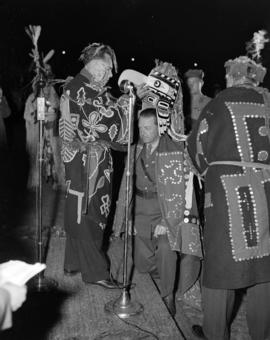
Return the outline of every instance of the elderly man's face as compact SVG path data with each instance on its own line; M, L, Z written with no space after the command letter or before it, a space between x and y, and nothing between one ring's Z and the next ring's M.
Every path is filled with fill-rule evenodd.
M187 79L187 84L190 90L190 93L193 94L197 94L201 92L202 84L203 86L203 81L200 79L196 77L191 77Z
M111 58L108 54L104 54L104 58L94 59L89 62L86 66L87 69L93 77L95 82L106 84L112 76L112 70L113 66Z

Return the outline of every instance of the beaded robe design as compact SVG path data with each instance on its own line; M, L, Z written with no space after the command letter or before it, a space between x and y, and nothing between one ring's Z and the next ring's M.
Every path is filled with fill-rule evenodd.
M128 98L122 96L117 100L112 97L106 88L97 89L90 83L87 77L82 72L67 84L65 91L61 99L61 112L62 114L59 125L60 135L63 141L62 156L65 165L67 186L66 202L68 218L65 226L67 231L75 238L88 238L89 220L97 224L99 228L104 229L106 225L108 216L110 211L111 201L112 179L113 168L111 152L111 147L121 146L127 143L128 111Z
M205 229L204 233L205 265L204 284L210 288L227 288L234 289L265 281L270 279L270 234L269 230L270 192L270 138L269 127L270 109L269 105L270 99L268 91L263 88L246 87L233 87L223 91L205 107L194 130L188 138L188 150L195 165L201 173L205 175ZM226 267L227 275L223 275Z
M193 174L189 163L189 159L186 153L183 142L174 142L166 133L160 140L156 161L156 173L158 197L162 215L162 219L159 224L163 225L167 230L168 239L172 250L180 251L181 253L196 256L201 258L202 254L199 222L195 197L192 187ZM126 177L123 176L118 198L117 207L115 214L113 229L116 236L123 232L126 202L125 189ZM131 208L133 203L132 199L133 197L133 165L142 150L142 145L138 144L136 148L132 147L131 166L130 201L129 204ZM132 213L128 218L132 221Z

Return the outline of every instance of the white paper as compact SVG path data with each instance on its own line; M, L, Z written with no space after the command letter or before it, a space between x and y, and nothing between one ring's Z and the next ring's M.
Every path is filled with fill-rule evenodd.
M46 267L46 265L41 263L29 264L23 261L15 260L10 260L10 261L0 264L0 285L8 282L19 285L20 286L24 285L25 283L37 274L44 270Z

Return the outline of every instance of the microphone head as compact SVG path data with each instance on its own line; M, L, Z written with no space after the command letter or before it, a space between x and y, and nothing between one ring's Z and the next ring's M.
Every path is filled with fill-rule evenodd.
M128 80L122 80L120 84L119 85L120 91L123 93L129 93L130 90L134 89L134 84Z
M120 84L124 81L128 81L131 82L134 86L138 86L143 83L146 83L147 79L147 76L137 71L129 69L125 69L121 74L118 80L118 85L120 88Z

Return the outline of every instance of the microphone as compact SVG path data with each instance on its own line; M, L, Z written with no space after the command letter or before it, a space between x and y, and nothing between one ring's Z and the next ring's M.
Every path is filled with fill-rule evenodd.
M43 73L40 73L37 86L38 86L38 92L36 100L37 102L37 120L45 120L45 103L44 88L46 84L45 80L42 74Z
M125 80L121 81L121 82L119 86L121 92L124 93L128 93L132 90L134 89L134 84L128 80Z

